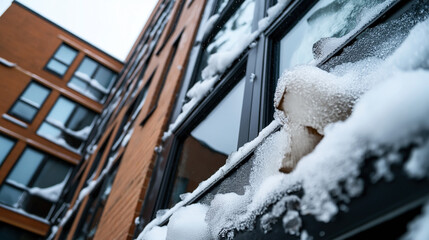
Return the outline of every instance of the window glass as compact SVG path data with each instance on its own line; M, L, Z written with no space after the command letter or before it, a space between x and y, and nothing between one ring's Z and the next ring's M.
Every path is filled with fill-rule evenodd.
M0 235L2 238L2 240L33 240L42 239L42 238L30 232L28 232L20 228L15 227L2 222L0 222Z
M78 51L65 44L62 44L56 52L48 63L46 67L48 69L56 73L61 76L63 76L66 71L77 55Z
M106 89L110 87L110 84L114 74L113 73L113 72L103 67L100 67L95 75L95 79Z
M30 83L23 93L11 108L8 113L18 118L27 122L31 122L46 99L50 92L49 89L35 82L30 82Z
M242 36L246 36L251 33L251 27L253 19L254 11L254 0L246 0L234 14L226 23L213 39L208 45L203 53L200 67L200 71L206 67L208 63L208 59L210 55L220 52L224 51L228 51L232 50L237 47L242 43L240 39ZM202 77L198 75L200 81Z
M69 87L87 96L92 99L96 100L100 102L104 101L112 86L116 79L116 74L107 68L101 65L90 58L85 57L82 62L72 78L68 84Z
M15 206L19 201L23 192L23 191L20 190L14 187L7 185L3 185L0 189L0 202L9 206Z
M40 108L40 107L46 99L50 92L50 90L37 83L31 82L29 86L25 91L21 97L21 99L23 99L27 102L31 103L36 107Z
M69 47L65 45L62 45L59 49L55 55L55 58L68 65L70 65L76 56L77 54L77 52Z
M31 122L35 115L36 115L38 111L39 110L34 107L24 102L19 101L15 103L10 111L10 114L18 117L23 120L27 122Z
M61 137L61 133L62 133L60 129L50 124L44 122L41 126L38 131L38 134L42 134L40 135L51 137L55 139Z
M68 66L61 63L54 59L51 59L48 64L47 67L49 69L62 76L67 70Z
M244 91L244 87L245 79L242 79L230 92L211 112L190 134L184 141L182 151L180 155L179 165L170 202L170 206L176 203L180 200L179 195L185 192L190 192L196 188L200 182L206 179L225 164L226 157L238 148L238 139Z
M45 188L61 183L65 178L70 168L68 165L60 161L50 161L46 162L38 176L37 176L33 185L35 187Z
M45 120L36 133L68 149L78 150L87 138L89 134L96 116L96 114L74 102L63 97L59 97L57 101Z
M84 58L84 59L79 67L77 71L86 74L88 76L92 76L98 65L96 62L89 58Z
M356 28L359 28L368 18L369 14L372 14L372 9L386 0L321 0L312 8L308 12L287 34L280 42L280 65L279 69L280 73L286 69L301 64L307 63L313 59L313 46L316 54L321 46L315 44L320 40L319 44L323 46L323 42L333 41L346 35Z
M82 107L81 107L76 110L67 124L67 128L68 128L75 131L80 130L91 125L95 116L95 114L86 109Z
M28 185L31 179L38 167L41 163L45 156L45 155L41 153L30 148L26 148L25 150L13 168L9 176L8 175L8 180L12 180L16 182L21 184Z
M47 117L52 123L52 121L61 126L64 126L66 122L72 113L76 105L76 104L69 100L63 97L59 97L57 101L52 109L48 115Z
M0 135L0 166L6 158L9 153L12 149L15 143L14 141L10 139Z

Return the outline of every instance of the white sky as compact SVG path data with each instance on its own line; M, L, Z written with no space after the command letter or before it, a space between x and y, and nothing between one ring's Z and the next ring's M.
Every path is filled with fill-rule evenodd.
M124 60L145 24L147 19L151 13L158 0L19 0L19 2L48 19L52 21L90 43L122 61ZM12 0L0 0L0 16L10 5Z

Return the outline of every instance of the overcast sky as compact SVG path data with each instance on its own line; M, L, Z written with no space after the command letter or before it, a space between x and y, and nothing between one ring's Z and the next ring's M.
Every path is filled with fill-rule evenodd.
M147 19L151 13L158 0L19 0L19 2L71 32L101 49L122 61L124 61L130 49L144 26ZM10 0L0 0L0 15L5 11L12 1Z

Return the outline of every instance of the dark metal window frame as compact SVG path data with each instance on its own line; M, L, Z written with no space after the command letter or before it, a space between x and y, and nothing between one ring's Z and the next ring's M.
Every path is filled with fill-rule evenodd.
M36 116L39 110L41 109L52 91L51 89L37 82L38 81L31 80L30 82L21 93L20 95L15 102L10 108L7 113L9 115L17 118L27 123L32 123L32 122ZM24 94L29 88L31 84L35 84L40 86L48 90L48 94L45 99L40 105L39 107L35 106L31 103L21 99ZM26 119L17 114L13 114L12 110L18 102L22 102L27 105L36 110L36 112L33 117L29 120Z
M46 63L43 69L48 72L55 75L60 78L62 78L67 72L70 66L71 65L72 65L79 53L79 50L63 42L57 48L52 56ZM60 60L55 57L56 54L58 53L62 46L65 46L75 51L76 53L76 55L70 64L67 64ZM52 60L53 59L59 62L67 67L66 71L62 75L49 68L48 67L49 62Z

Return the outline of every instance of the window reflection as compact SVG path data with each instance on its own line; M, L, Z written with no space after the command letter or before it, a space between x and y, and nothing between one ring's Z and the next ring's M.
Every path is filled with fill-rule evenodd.
M207 65L209 63L207 62L210 55L220 52L232 50L241 44L240 38L243 36L246 36L251 33L251 26L253 18L254 12L254 0L246 0L234 14L226 23L213 39L208 45L203 53L203 54L199 70L200 73ZM201 73L198 77L198 81L202 80Z
M65 44L62 44L52 58L51 58L46 67L47 69L60 76L63 76L77 55L78 51Z
M200 182L205 180L225 164L226 157L238 148L238 140L244 91L245 80L243 78L231 91L211 112L185 139L180 157L178 169L170 202L170 206L180 201L180 194L194 190Z
M31 122L43 104L50 93L50 89L47 88L35 82L30 82L30 83L23 93L11 108L8 113L22 120L27 122Z
M1 165L8 155L12 149L15 143L14 141L8 138L1 135L0 136L0 165Z
M320 40L327 38L340 38L346 35L356 28L365 21L367 21L372 9L386 0L321 0L296 24L280 42L280 61L279 74L288 68L301 64L307 63L313 59L313 45ZM315 49L316 55L319 50Z

